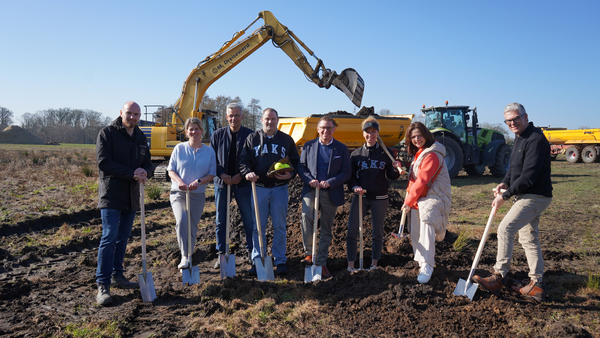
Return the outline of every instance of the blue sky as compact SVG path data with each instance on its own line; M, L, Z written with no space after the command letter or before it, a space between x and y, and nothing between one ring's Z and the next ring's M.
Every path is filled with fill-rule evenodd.
M600 97L600 1L301 1L54 1L0 0L0 106L13 110L16 120L24 113L63 107L94 110L114 118L125 101L134 100L141 104L173 104L178 98L184 81L195 66L208 55L218 50L234 33L247 27L262 10L270 10L279 21L295 33L331 70L356 69L365 81L364 106L390 110L395 114L416 114L423 105L442 105L446 99L451 104L477 106L480 122L501 123L503 106L516 101L525 105L531 121L540 126L578 128L584 126L600 128L600 109L595 99ZM343 93L334 88L327 90L310 83L285 54L268 43L207 89L209 96L239 96L245 105L253 98L259 99L263 108L274 107L283 116L302 116L340 110L353 111L354 106ZM260 20L247 31L252 32L262 24ZM314 67L316 60L305 53Z

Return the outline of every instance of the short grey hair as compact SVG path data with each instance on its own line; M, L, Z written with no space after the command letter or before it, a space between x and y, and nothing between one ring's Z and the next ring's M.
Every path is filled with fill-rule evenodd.
M526 111L523 105L519 103L514 102L507 105L504 110L504 114L508 113L506 112L516 111L518 112L520 116L522 116L526 114Z
M202 124L200 119L197 117L189 117L185 122L184 126L184 130L188 131L187 130L190 124L194 123L198 125L201 130L203 130Z
M237 103L231 102L233 103L229 103L226 107L226 112L230 110L234 110L239 109L240 113L244 114L243 113L243 109L241 105Z

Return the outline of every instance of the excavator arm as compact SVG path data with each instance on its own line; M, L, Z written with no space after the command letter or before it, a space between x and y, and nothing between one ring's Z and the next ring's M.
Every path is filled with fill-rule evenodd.
M210 55L202 61L198 65L190 74L184 83L181 95L174 106L175 110L172 121L173 124L180 124L188 117L195 116L200 117L201 113L200 106L204 95L210 85L229 71L270 40L276 48L281 48L300 69L308 79L320 87L329 88L332 84L345 93L356 106L360 107L365 83L354 69L348 68L339 74L325 67L321 59L317 58L314 54L293 32L283 25L268 11L264 11L245 29L238 32L215 53ZM265 24L243 39L238 41L252 25L262 18ZM314 69L301 50L299 45L318 61Z
M190 117L198 117L208 126L209 120L201 108L202 99L210 85L220 78L267 42L272 41L273 45L286 53L305 75L307 79L321 87L328 88L332 85L343 91L352 101L356 106L360 107L365 83L355 70L350 68L346 69L339 74L325 67L323 63L295 34L282 24L268 11L264 11L245 29L238 32L216 52L208 56L193 69L184 83L180 97L173 106L170 122L158 123L150 127L141 127L149 139L151 154L155 157L169 157L174 147L183 140L183 128L185 120ZM246 31L262 18L265 24L244 38ZM301 47L317 60L315 68L311 66L301 49ZM166 177L165 170L161 171L157 169L154 176L157 177L164 171L162 176Z

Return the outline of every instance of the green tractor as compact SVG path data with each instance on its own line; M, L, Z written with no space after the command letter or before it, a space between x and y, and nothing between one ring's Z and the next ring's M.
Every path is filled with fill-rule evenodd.
M496 130L480 128L478 127L477 108L469 109L469 106L449 106L446 100L446 106L424 108L420 110L424 113L426 127L432 132L438 142L446 146L446 152L445 161L451 178L456 177L463 166L468 175L482 175L488 166L493 176L503 177L507 172L510 162L511 149L506 143L504 135ZM467 124L471 118L471 125ZM472 118L468 114L472 112Z

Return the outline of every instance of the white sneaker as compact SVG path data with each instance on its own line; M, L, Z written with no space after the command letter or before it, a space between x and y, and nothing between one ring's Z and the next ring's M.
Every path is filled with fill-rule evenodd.
M433 267L426 263L424 263L420 268L418 277L417 278L418 282L423 284L428 282L430 279L432 275L433 271Z
M183 257L181 261L178 266L178 269L183 269L187 268L190 264L190 263L187 257Z
M351 273L358 271L358 270L354 268L349 267L348 266L347 271Z

